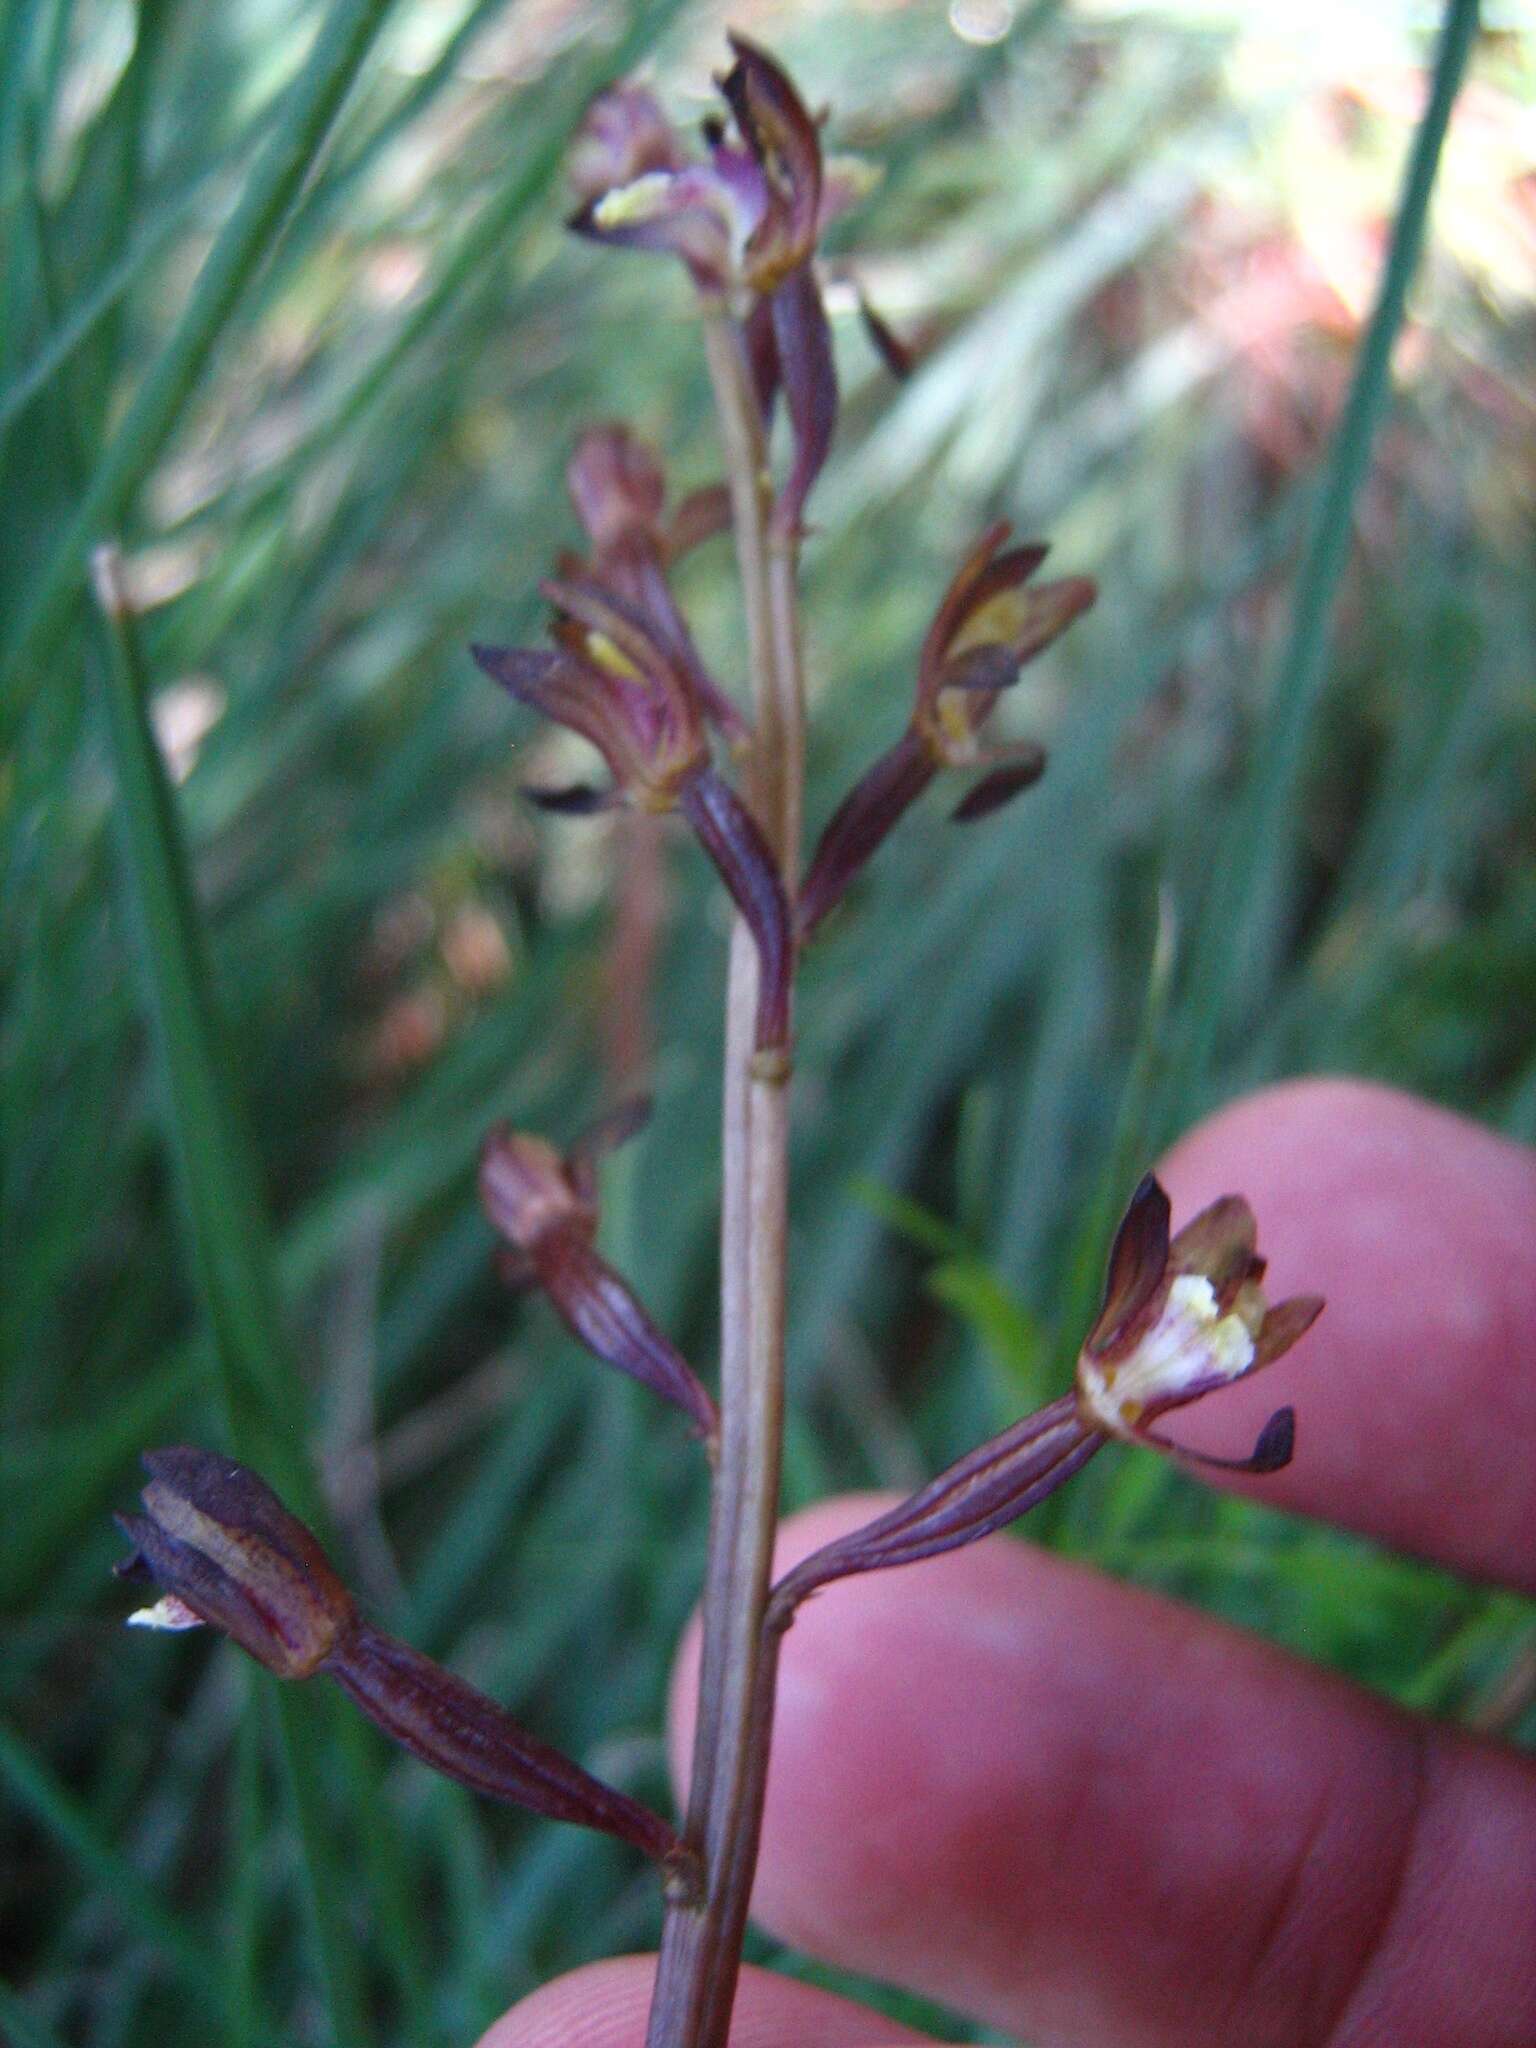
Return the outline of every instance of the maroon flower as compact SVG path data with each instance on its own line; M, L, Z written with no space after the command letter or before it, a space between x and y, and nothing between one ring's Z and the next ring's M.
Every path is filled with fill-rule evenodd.
M535 803L558 812L591 813L625 802L652 813L680 811L692 826L753 934L760 961L757 1048L765 1052L788 1044L792 946L788 904L777 862L751 813L712 766L693 669L652 617L585 574L575 573L540 586L557 611L552 633L560 651L474 646L475 661L516 698L588 739L604 758L614 780L608 790L585 786L528 792Z
M1290 1459L1291 1411L1281 1409L1266 1428L1254 1453L1248 1460L1215 1459L1179 1447L1147 1426L1159 1416L1263 1368L1295 1344L1322 1311L1322 1298L1303 1294L1270 1307L1260 1287L1266 1264L1256 1251L1256 1220L1242 1196L1226 1196L1202 1211L1170 1241L1168 1197L1150 1174L1140 1183L1114 1240L1103 1304L1079 1356L1077 1403L1085 1424L1129 1440L1151 1443L1208 1464L1267 1471Z
M775 513L782 531L798 533L807 496L826 458L836 418L837 392L830 333L812 262L830 196L817 126L784 70L768 54L739 34L728 38L736 61L718 84L733 117L734 133L718 122L706 125L707 158L688 160L674 138L664 146L660 110L634 87L618 87L590 107L574 169L584 202L570 222L575 231L602 243L669 252L685 262L699 290L710 298L743 297L754 379L765 413L782 387L794 442L794 461ZM598 179L610 167L616 175L609 189L598 191Z
M1059 1398L961 1459L905 1502L805 1559L774 1589L771 1624L783 1630L807 1595L841 1577L908 1563L972 1543L1027 1512L1076 1473L1112 1435L1153 1446L1199 1463L1254 1473L1273 1472L1291 1461L1295 1413L1284 1407L1269 1418L1249 1458L1223 1459L1188 1450L1145 1426L1153 1418L1262 1368L1295 1343L1321 1312L1321 1298L1301 1295L1269 1308L1259 1287L1265 1264L1256 1252L1254 1218L1242 1197L1226 1197L1203 1211L1169 1243L1167 1196L1150 1174L1139 1186L1114 1240L1103 1302L1079 1358L1076 1392Z
M233 1461L197 1447L181 1446L144 1454L152 1482L143 1491L144 1515L117 1517L134 1550L117 1569L121 1577L152 1580L162 1591L157 1603L128 1617L131 1625L179 1630L207 1624L221 1630L280 1678L330 1677L392 1738L429 1766L482 1794L617 1836L671 1867L686 1868L686 1852L663 1820L530 1735L492 1700L364 1619L314 1536L256 1474Z
M211 1623L279 1677L307 1677L318 1669L358 1624L354 1603L316 1540L256 1475L240 1465L194 1447L180 1446L146 1453L143 1461L152 1478L142 1494L146 1515L116 1517L135 1550L117 1569L120 1576L152 1579L165 1590L161 1603L130 1616L131 1625L175 1629Z
M988 747L980 735L1003 690L1095 600L1096 587L1081 576L1033 586L1030 581L1048 551L1037 543L1001 551L1010 529L1001 522L984 533L945 593L921 650L914 709L907 729L856 785L825 827L800 893L796 920L802 940L813 932L911 804L924 792L941 769L981 767L985 771L952 813L957 822L971 822L987 815L1039 779L1045 765L1044 751L1033 742Z
M670 588L667 570L681 555L729 524L729 498L723 488L707 487L684 500L669 521L664 514L666 491L664 472L654 452L625 425L615 421L584 432L566 469L571 499L593 546L590 563L570 565L570 579L601 588L640 615L654 640L686 678L693 695L710 721L734 743L746 737L746 725L739 710L708 673Z
M638 1101L595 1124L564 1157L543 1139L499 1126L485 1139L480 1164L480 1195L488 1217L507 1244L500 1269L511 1285L538 1284L569 1328L593 1353L680 1408L707 1442L718 1432L715 1404L676 1349L651 1320L629 1287L594 1249L598 1218L595 1164L601 1154L624 1140L643 1120L649 1106Z

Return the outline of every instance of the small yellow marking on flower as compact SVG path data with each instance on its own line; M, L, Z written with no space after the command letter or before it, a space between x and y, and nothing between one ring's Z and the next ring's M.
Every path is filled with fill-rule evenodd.
M588 632L585 650L592 661L607 672L620 677L633 680L641 678L641 671L605 633Z
M973 720L975 700L962 690L945 690L940 692L934 709L941 757L946 765L956 767L968 765L979 756Z
M1102 1427L1117 1435L1135 1424L1150 1403L1178 1395L1196 1384L1234 1381L1249 1370L1254 1360L1253 1301L1241 1301L1223 1316L1210 1280L1199 1274L1183 1274L1174 1279L1159 1317L1123 1361L1104 1369L1086 1355L1080 1363L1080 1386L1085 1406Z
M665 210L673 174L663 171L653 171L608 192L599 200L592 213L593 224L601 230L643 224L660 216Z
M1017 639L1023 631L1031 601L1031 595L1018 589L1007 589L1000 592L968 617L949 643L945 654L951 660L977 646L992 644L1008 645Z

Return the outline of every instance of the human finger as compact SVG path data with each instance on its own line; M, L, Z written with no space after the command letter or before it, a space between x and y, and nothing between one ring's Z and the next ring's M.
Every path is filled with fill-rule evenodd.
M1381 2042L1455 2042L1459 2048L1528 2048L1536 2032L1536 1766L1452 1730L1421 1721L1238 1630L1005 1537L945 1557L832 1586L807 1604L787 1638L754 1916L779 1937L842 1966L900 1983L1042 2044L1127 2048L1377 2048ZM815 1509L786 1528L785 1563L887 1505L865 1496ZM678 1765L688 1752L696 1648L681 1658L673 1716Z
M656 1960L653 1956L633 1956L592 1965L546 1985L499 2020L482 2039L478 2048L643 2048ZM935 2048L927 2039L826 1991L763 1970L746 1968L742 1975L731 2032L731 2048L926 2048Z
M1242 1192L1256 1211L1271 1300L1302 1291L1326 1296L1327 1310L1304 1341L1261 1376L1182 1413L1178 1435L1201 1450L1247 1444L1265 1415L1288 1401L1297 1409L1297 1451L1289 1469L1256 1482L1203 1474L1270 1503L1335 1522L1472 1574L1536 1592L1536 1156L1477 1125L1397 1091L1350 1079L1291 1082L1250 1095L1200 1124L1159 1168L1181 1222L1221 1193Z

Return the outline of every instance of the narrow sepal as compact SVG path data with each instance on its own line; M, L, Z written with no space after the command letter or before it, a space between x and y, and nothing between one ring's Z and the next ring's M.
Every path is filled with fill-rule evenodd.
M906 381L915 366L916 353L912 347L901 339L873 305L860 287L855 285L858 308L862 322L873 346L890 375L898 381Z
M1091 578L1076 576L1038 585L1023 595L1018 623L1010 638L1021 666L1031 661L1053 644L1077 618L1093 606L1097 598L1097 585Z
M755 1043L759 1052L787 1046L794 945L789 907L779 866L755 818L727 783L712 769L703 769L690 776L679 791L678 804L719 874L753 936L760 968Z
M1117 1344L1152 1304L1163 1285L1168 1256L1171 1209L1167 1195L1154 1175L1147 1174L1138 1185L1117 1231L1110 1253L1105 1290L1100 1309L1084 1348L1090 1355L1099 1356Z
M787 1626L797 1606L812 1592L841 1578L918 1561L975 1542L1029 1511L1083 1467L1105 1441L1103 1433L1083 1423L1073 1396L1061 1397L961 1459L898 1506L812 1554L783 1578L771 1596L770 1613L776 1626Z
M430 1767L474 1791L555 1819L575 1823L615 1836L661 1862L680 1847L674 1832L659 1816L583 1770L579 1765L526 1732L494 1701L410 1647L364 1623L333 1656L325 1668L357 1706L395 1742Z
M1197 1450L1175 1442L1162 1433L1142 1428L1134 1432L1134 1438L1171 1453L1182 1460L1213 1469L1256 1475L1267 1475L1285 1468L1293 1460L1295 1439L1295 1410L1286 1405L1271 1415L1261 1431L1252 1453L1246 1458L1228 1458Z
M623 799L616 789L580 784L558 788L530 785L524 785L521 793L525 799L537 808L553 815L576 816L590 816L600 814L618 806Z
M810 937L908 809L926 789L936 774L935 762L917 734L909 729L886 753L880 756L844 799L821 834L799 894L796 910L797 929L802 942Z
M707 717L732 743L744 738L748 725L738 707L714 680L705 665L669 585L659 555L632 551L611 565L612 576L627 587L627 593L655 645L669 658Z
M787 267L804 263L812 252L820 223L823 170L819 131L786 72L764 49L735 32L728 38L737 61L719 84L745 142L760 166L767 188L767 207L748 244L746 267L748 281L770 290Z
M779 530L792 535L800 533L806 500L828 456L836 424L838 391L830 328L813 268L807 261L793 269L771 296L773 330L794 447L792 466L774 513Z
M951 814L952 822L972 823L991 815L1038 782L1045 771L1046 757L1044 748L1035 748L1009 762L994 768L980 779L956 806Z
M1322 1296L1303 1295L1289 1298L1268 1309L1255 1342L1255 1371L1271 1363L1294 1345L1316 1320L1325 1306Z
M677 1350L653 1322L630 1288L585 1239L572 1232L554 1231L533 1248L531 1258L539 1283L566 1325L593 1354L687 1413L701 1438L709 1439L717 1433L715 1404Z
M702 487L684 497L677 505L666 530L666 552L669 561L675 561L710 539L729 530L733 521L729 486L717 484Z
M553 651L518 647L501 647L474 643L469 651L481 670L520 701L542 711L547 707L550 687L565 664L565 657Z

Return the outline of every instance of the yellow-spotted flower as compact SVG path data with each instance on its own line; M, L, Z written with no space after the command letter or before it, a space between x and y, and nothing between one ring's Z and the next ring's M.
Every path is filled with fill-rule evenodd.
M520 701L586 738L601 754L613 778L607 789L587 785L527 792L544 809L584 814L626 803L655 814L681 812L715 866L753 936L760 967L756 1044L758 1052L779 1054L787 1044L793 944L788 903L778 864L753 814L712 765L699 694L691 667L647 613L583 575L547 580L540 588L556 611L551 631L557 650L477 645L471 651L482 669Z
M1266 1262L1257 1253L1255 1216L1245 1199L1229 1195L1207 1207L1170 1241L1168 1197L1150 1174L1139 1185L1115 1239L1104 1302L1079 1356L1077 1404L1082 1421L1109 1434L1178 1449L1148 1426L1160 1416L1259 1370L1286 1351L1305 1333L1322 1309L1322 1298L1304 1294L1270 1306L1261 1287ZM1280 1410L1250 1460L1238 1461L1238 1469L1273 1469L1290 1456L1290 1410Z
M807 496L826 458L836 422L837 388L830 333L812 261L829 205L844 188L826 178L818 127L785 71L768 53L741 35L729 36L734 62L718 83L731 120L706 123L704 159L689 158L650 95L631 85L600 95L589 109L571 166L583 202L569 224L581 235L609 245L664 251L682 259L704 297L733 302L740 315L755 386L766 414L782 389L794 441L793 464L776 504L776 521L786 533L798 533Z
M1011 529L1001 522L983 534L949 585L920 650L914 707L906 731L871 767L839 806L821 835L797 902L799 937L809 938L904 813L943 769L981 768L983 772L952 814L957 822L972 822L986 816L1039 779L1045 767L1045 751L1032 741L988 746L981 734L1004 689L1096 599L1096 586L1085 576L1033 584L1048 549L1038 544L1005 548Z

